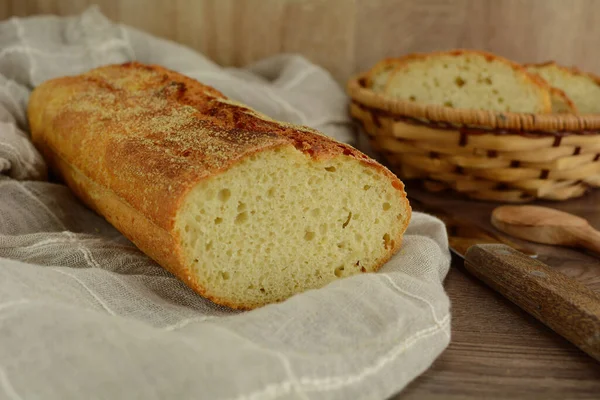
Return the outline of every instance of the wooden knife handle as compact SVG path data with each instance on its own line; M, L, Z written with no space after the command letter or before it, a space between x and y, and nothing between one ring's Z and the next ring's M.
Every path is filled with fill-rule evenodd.
M600 296L583 285L539 261L533 259L505 245L497 244L482 244L470 247L465 256L465 266L468 271L562 336L600 362Z

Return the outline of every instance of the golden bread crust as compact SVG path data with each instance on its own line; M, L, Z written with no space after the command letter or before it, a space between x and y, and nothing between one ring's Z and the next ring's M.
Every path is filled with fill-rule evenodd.
M34 143L43 144L54 147L52 142L62 139L71 146L60 146L60 151L89 178L112 190L126 201L142 211L161 228L168 230L172 227L174 213L179 205L167 200L180 197L199 181L226 169L248 155L266 149L290 144L315 159L328 159L342 154L352 156L383 171L393 179L398 179L382 166L350 146L333 140L309 128L289 125L274 121L241 104L236 104L214 89L184 76L158 66L146 66L135 62L98 68L80 76L60 78L44 83L32 93L29 108ZM104 152L91 155L75 147L91 145ZM46 132L48 125L40 123L47 117L52 119L52 132ZM131 187L144 188L143 192L135 191Z
M243 159L255 153L283 146L293 146L316 161L341 156L352 157L384 174L402 195L410 211L402 182L386 168L352 147L329 138L312 129L276 122L243 105L235 103L216 90L187 77L159 66L148 66L136 62L102 67L78 76L58 78L44 83L35 89L30 98L28 111L33 142L41 151L50 166L86 204L102 215L149 256L201 294L206 291L195 279L183 260L181 241L175 229L176 215L186 195L199 182L226 170ZM239 304L229 304L227 300L212 298L214 302L239 308L249 308ZM388 259L399 249L401 234L390 251Z

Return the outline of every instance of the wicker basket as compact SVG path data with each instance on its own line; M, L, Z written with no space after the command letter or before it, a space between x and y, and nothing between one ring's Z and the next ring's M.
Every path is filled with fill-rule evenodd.
M600 115L577 116L564 114L542 115L458 109L434 105L424 105L397 99L392 99L372 91L365 86L365 76L361 75L349 81L347 89L352 101L350 114L361 122L375 150L384 155L391 168L403 179L421 179L427 189L434 191L453 189L475 199L508 202L525 202L537 199L562 200L582 196L591 187L600 187Z

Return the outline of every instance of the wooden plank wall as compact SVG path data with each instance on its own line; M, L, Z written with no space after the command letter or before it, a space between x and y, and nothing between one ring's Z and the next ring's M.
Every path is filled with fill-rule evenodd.
M92 4L97 4L108 17L196 48L223 65L243 65L266 56L282 52L298 52L328 69L341 82L355 72L364 70L381 58L409 52L465 47L492 51L520 62L542 61L550 59L600 73L600 0L224 0L0 0L0 18L44 13L67 14L80 12Z

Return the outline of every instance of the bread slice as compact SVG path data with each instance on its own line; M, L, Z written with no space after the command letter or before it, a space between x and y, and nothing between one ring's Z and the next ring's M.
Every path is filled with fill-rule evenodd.
M200 294L220 304L236 308L248 309L283 300L307 289L319 288L334 280L363 272L374 272L398 250L411 213L402 182L386 168L349 146L335 141L311 129L277 122L243 105L233 102L211 87L161 67L131 63L98 68L82 75L51 80L36 88L30 98L28 113L33 140L52 168L61 176L76 195L110 222L143 251Z
M551 86L550 90L552 107L552 113L567 114L578 114L578 110L573 101L567 96L565 92L557 88Z
M561 66L552 61L540 64L529 64L525 66L530 72L538 74L552 86L561 90L572 100L580 114L591 114L600 113L600 77L587 73L581 71L576 68L569 68Z
M489 110L504 112L541 113L551 113L551 102L549 88L543 81L530 74L521 66L503 58L485 52L465 50L455 50L455 51L408 55L396 60L396 67L389 75L385 89L385 93L393 97L424 104L434 104L455 108Z
M379 62L369 70L366 76L366 86L372 90L379 93L383 93L384 92L391 73L398 65L398 60L391 58L386 58Z

